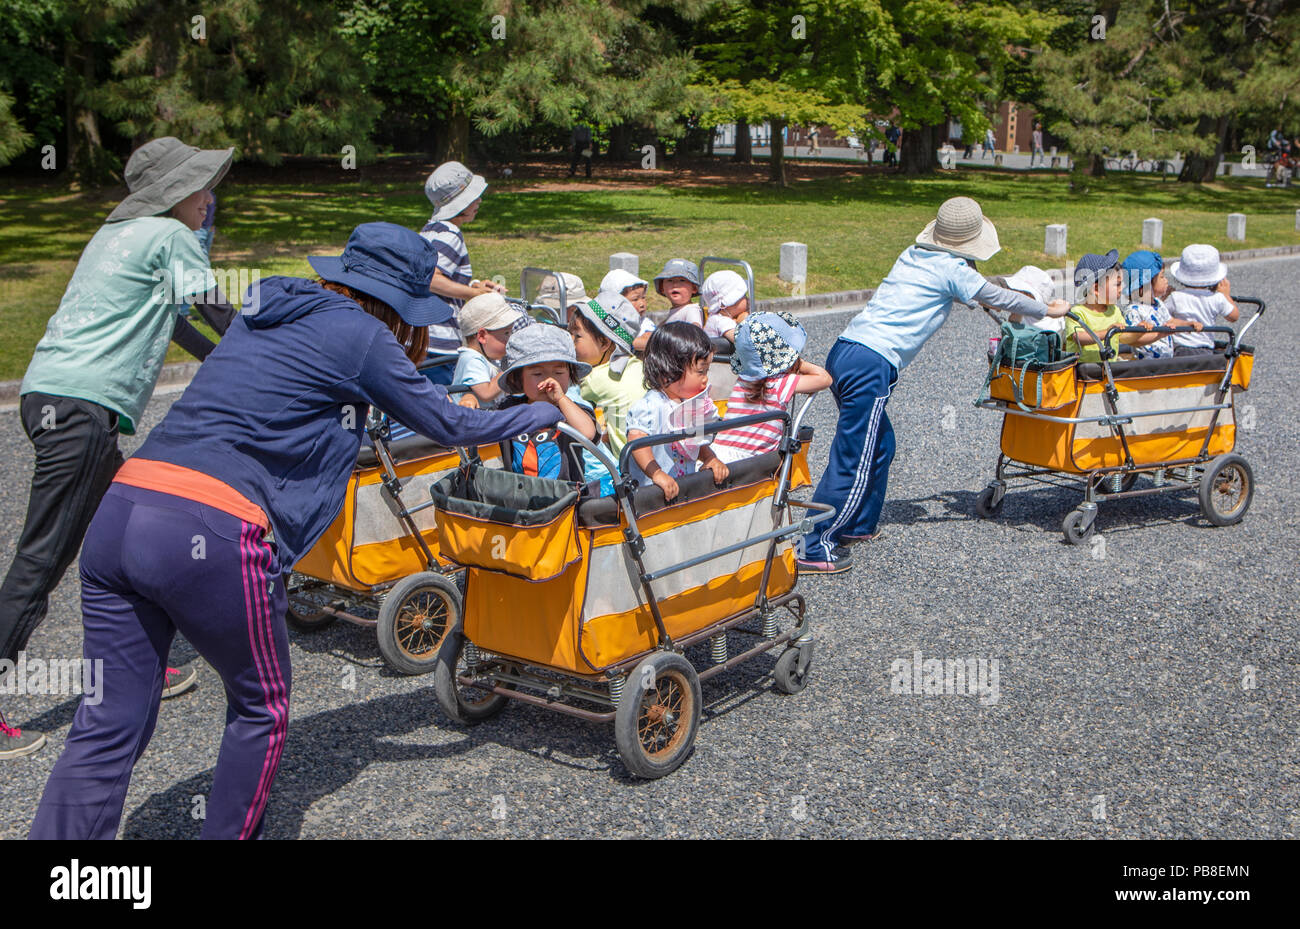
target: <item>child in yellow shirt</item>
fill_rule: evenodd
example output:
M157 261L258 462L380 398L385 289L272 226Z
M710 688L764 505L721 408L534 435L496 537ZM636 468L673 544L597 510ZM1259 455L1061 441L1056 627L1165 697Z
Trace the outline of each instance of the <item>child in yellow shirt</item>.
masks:
M1082 321L1087 328L1067 316L1064 321L1063 348L1066 352L1078 352L1080 363L1101 361L1100 347L1088 330L1095 334L1097 339L1106 341L1106 331L1113 327L1128 327L1126 318L1116 303L1122 295L1123 276L1119 266L1118 250L1113 249L1104 255L1086 254L1080 257L1074 271L1075 294L1083 301L1071 308L1071 313ZM1107 343L1115 350L1120 343L1132 345L1144 345L1162 338L1162 333L1149 332L1145 333L1121 333ZM1148 319L1140 325L1149 331L1154 326Z

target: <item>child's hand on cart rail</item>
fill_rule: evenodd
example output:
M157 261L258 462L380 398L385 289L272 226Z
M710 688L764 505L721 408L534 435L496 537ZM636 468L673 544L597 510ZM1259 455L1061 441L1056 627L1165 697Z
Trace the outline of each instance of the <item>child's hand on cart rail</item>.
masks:
M702 468L711 471L714 477L715 484L719 485L726 479L729 474L729 468L723 461L715 456L706 462L701 459Z

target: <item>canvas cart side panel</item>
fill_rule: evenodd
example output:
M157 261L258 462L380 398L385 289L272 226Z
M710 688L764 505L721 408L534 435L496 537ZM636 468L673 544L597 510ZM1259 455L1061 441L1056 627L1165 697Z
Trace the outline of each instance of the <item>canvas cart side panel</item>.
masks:
M1124 427L1130 451L1136 464L1143 465L1194 457L1200 453L1213 417L1212 410L1190 413L1174 413L1136 417ZM1118 379L1116 409L1120 414L1214 406L1223 371L1207 371L1187 374ZM1083 471L1124 465L1124 449L1109 426L1093 422L1074 426L1071 452L1075 469ZM1211 457L1232 451L1236 439L1233 409L1220 410L1208 453ZM1085 381L1078 417L1106 416L1103 383ZM1234 391L1229 389L1228 401Z
M464 603L464 629L468 639L486 651L510 656L530 663L588 674L594 671L579 656L577 644L583 595L587 585L588 552L591 542L591 531L580 530L577 537L583 555L550 581L535 583L522 578L471 568L467 569Z
M596 530L589 556L590 572L581 628L580 652L590 666L604 669L653 648L657 642L656 630L632 561L623 545L619 529ZM640 524L647 546L643 557L649 573L770 530L787 518L772 506L777 481L770 479L642 517ZM675 639L695 632L753 607L770 543L762 542L653 582L668 633ZM768 596L778 596L792 589L795 582L794 550L787 542L777 550L768 584Z
M294 568L298 573L358 591L368 591L375 586L394 582L425 569L423 552L385 502L382 491L383 472L378 466L354 470L347 486L344 505L339 515L314 546ZM409 505L427 500L430 485L456 469L460 458L453 450L396 463L395 472L403 486L402 498ZM439 553L433 508L429 507L413 515L412 519L436 558ZM500 463L496 446L481 448L480 453L498 456L484 464Z

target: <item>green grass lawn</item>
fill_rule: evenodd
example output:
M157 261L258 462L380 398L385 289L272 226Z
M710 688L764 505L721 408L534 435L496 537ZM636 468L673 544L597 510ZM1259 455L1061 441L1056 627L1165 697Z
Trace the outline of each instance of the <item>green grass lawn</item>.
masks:
M511 293L518 293L520 268L530 265L577 272L592 289L607 270L609 254L625 250L640 255L642 276L651 276L668 258L719 255L744 258L753 266L760 298L790 294L790 286L778 281L779 244L793 239L809 245L809 293L874 286L947 197L963 194L977 198L998 228L1003 250L980 268L985 274L1008 273L1026 263L1051 264L1041 251L1046 223L1068 223L1070 256L1117 247L1122 253L1140 246L1141 220L1154 216L1165 220L1165 251L1172 254L1190 241L1208 242L1224 250L1300 243L1294 224L1300 191L1268 190L1259 180L1234 178L1198 187L1142 176L1117 175L1085 180L1087 192L1071 192L1068 176L968 170L914 180L876 174L856 174L802 181L783 191L752 183L680 186L665 172L639 185L597 181L601 189L573 190L564 181L534 180L493 181L478 220L465 228L475 272L480 277L504 276ZM261 274L308 275L307 254L339 253L353 225L379 218L419 229L429 215L420 172L414 167L409 182L351 180L303 186L225 182L221 186L214 263L217 268L257 270ZM21 377L47 319L56 307L82 247L115 202L102 196L70 194L59 187L0 178L0 380ZM1244 244L1226 241L1226 217L1231 211L1248 214L1248 238ZM173 346L171 361L189 357Z

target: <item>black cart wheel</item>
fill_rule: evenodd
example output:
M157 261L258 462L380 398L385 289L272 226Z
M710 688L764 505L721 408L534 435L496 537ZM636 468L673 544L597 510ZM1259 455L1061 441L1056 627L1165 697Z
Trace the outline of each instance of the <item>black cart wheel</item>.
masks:
M436 572L422 572L403 579L389 591L380 608L376 627L379 649L384 659L394 670L407 675L421 675L434 670L437 665L440 647L450 628L459 625L461 613L461 597L454 581Z
M1066 515L1062 522L1062 530L1067 542L1074 545L1082 545L1094 534L1096 527L1095 513L1090 521L1085 522L1088 516L1082 509L1075 509Z
M1203 473L1199 489L1199 501L1203 514L1208 521L1217 526L1233 525L1244 517L1252 501L1254 488L1253 470L1241 456L1234 454L1224 454L1213 460Z
M663 777L680 766L692 750L700 718L702 701L698 675L691 663L678 653L659 651L644 659L629 676L616 712L615 735L618 751L628 771L635 776L650 779Z
M310 588L295 590L291 587L288 598L288 605L286 611L286 620L291 629L301 632L315 632L325 628L336 622L336 617L321 608L329 605L332 598L326 590L314 590Z
M997 517L1002 509L1004 497L997 494L998 488L991 484L983 489L977 496L975 504L975 511L977 516L982 519L988 519Z
M435 696L444 713L455 722L468 725L484 721L500 713L508 702L509 698L478 687L462 684L458 677L473 673L474 666L468 653L473 646L464 636L459 618L454 627L443 638L433 676Z
M777 660L773 673L774 683L777 689L786 694L797 694L805 688L811 673L812 643L810 642L801 647L792 645L786 648ZM804 661L800 660L801 652L805 654Z

